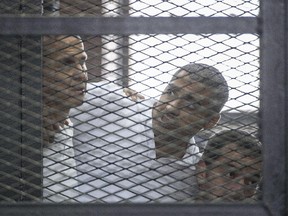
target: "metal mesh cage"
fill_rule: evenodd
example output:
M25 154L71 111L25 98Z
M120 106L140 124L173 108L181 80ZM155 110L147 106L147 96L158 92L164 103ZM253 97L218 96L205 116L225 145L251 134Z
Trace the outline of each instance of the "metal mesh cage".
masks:
M259 34L234 31L230 33L149 33L81 35L82 40L77 36L42 36L42 42L40 36L1 36L1 90L1 103L4 107L1 111L1 154L1 200L11 202L27 200L40 202L119 203L185 203L227 201L255 203L261 198L261 146L259 142L259 119L260 49ZM38 5L33 1L27 1L16 8L7 1L2 2L2 14L40 14L45 17L117 17L160 17L164 18L183 17L257 17L259 13L259 1L163 1L80 1L54 0ZM207 70L218 71L226 80L230 96L223 108L214 108L219 101L219 87L224 83L219 83L210 90L213 73L203 77ZM198 78L184 74L189 70L181 67L192 63L197 65L198 69L193 69ZM208 148L212 153L213 162L204 160ZM213 142L225 130L235 134L220 137L220 141ZM87 80L87 93L83 88ZM211 84L201 84L204 80ZM139 30L143 23L138 22ZM221 109L221 118L219 122L219 114Z

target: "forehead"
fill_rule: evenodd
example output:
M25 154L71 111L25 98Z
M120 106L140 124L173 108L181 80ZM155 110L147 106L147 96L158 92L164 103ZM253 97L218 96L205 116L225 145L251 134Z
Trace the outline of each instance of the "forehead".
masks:
M199 93L197 94L205 95L207 96L212 94L213 93L211 89L207 86L204 84L190 78L189 73L187 73L187 72L183 70L176 74L176 77L170 82L168 86L171 87L176 88L182 92L184 94Z
M231 143L218 150L219 151L220 151L222 156L221 156L216 159L216 163L221 165L222 164L234 164L232 165L239 168L244 167L251 167L251 168L260 170L261 168L261 155L251 153L256 149L252 149L240 147L235 143ZM250 154L255 156L249 156L249 152ZM259 155L257 156L254 155Z
M71 36L65 37L60 36L62 37L54 37L44 40L43 48L45 56L56 56L61 54L62 55L74 55L83 53L84 49L84 47L82 41L78 38Z

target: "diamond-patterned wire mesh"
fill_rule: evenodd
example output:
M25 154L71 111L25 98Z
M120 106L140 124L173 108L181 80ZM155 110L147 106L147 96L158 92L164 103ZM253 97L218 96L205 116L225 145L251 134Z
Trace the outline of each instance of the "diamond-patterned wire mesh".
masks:
M70 116L74 126L62 115L65 110L53 105L48 107L59 122L44 122L44 131L49 128L55 131L56 135L52 133L51 143L44 143L43 154L43 161L39 158L41 154L40 148L34 148L39 142L41 76L34 76L24 71L40 71L40 53L34 40L19 38L1 38L2 49L0 58L2 67L1 79L6 84L1 89L8 94L0 101L6 108L1 111L4 117L1 130L1 138L7 142L1 151L5 153L1 160L1 191L1 201L40 200L42 191L44 202L91 202L95 203L152 202L186 202L235 201L256 202L262 195L258 185L261 175L261 149L257 140L250 136L258 137L259 133L258 119L259 105L259 36L252 34L181 34L171 35L144 34L124 36L118 35L82 36L88 59L86 63L88 76L88 87L84 104L78 107L71 105ZM206 16L210 17L223 16L233 17L258 16L259 8L258 1L155 1L78 1L44 1L44 15L92 16L142 16L149 17L160 16L171 17ZM44 57L53 61L44 62L43 77L51 77L48 82L42 82L44 93L56 98L63 94L56 103L67 104L82 91L79 87L85 80L81 75L85 67L83 60L77 56L82 53L80 41L73 45L65 36L64 41L58 38L52 41L56 46L44 44ZM212 95L199 99L194 97L202 94L202 90L180 82L178 90L165 89L176 71L181 67L190 63L201 63L217 68L226 79L229 89L229 98L222 111L220 120L216 126L195 132L199 125L206 126L203 122L213 123L211 116L202 114L207 112L209 100L217 96ZM218 153L212 167L201 160L201 156L213 141L213 136L224 131L231 131L235 134L220 137L220 142L229 144L224 149L215 147ZM158 128L153 111L166 114L159 117L165 128L164 133ZM59 43L72 47L68 57L63 59L63 47L59 47ZM25 142L25 127L35 130ZM187 140L185 127L191 128L190 139L193 135L195 140ZM138 98L135 103L132 90L140 93L145 99ZM192 96L180 96L186 87L192 92ZM194 111L196 104L203 100L198 112ZM153 105L160 100L159 107L166 106L162 111ZM43 179L41 192L41 166L43 166ZM77 89L73 96L69 91L71 87ZM37 8L32 3L26 2L29 8ZM247 131L239 136L235 130ZM53 113L53 109L60 110L61 115ZM27 120L23 119L26 114L33 117ZM48 113L44 104L43 115ZM66 87L58 88L62 83L66 83ZM235 147L242 139L244 144ZM9 139L11 133L15 135L13 140ZM60 56L48 56L58 52ZM178 99L183 101L179 104L174 104ZM2 10L15 14L6 8ZM189 121L191 125L182 126ZM47 94L45 88L51 89ZM57 78L57 73L63 74ZM27 99L25 91L29 92ZM122 87L129 87L128 91ZM161 97L164 89L166 93Z
M225 0L221 1L217 0L209 0L204 2L200 0L190 1L189 0L173 1L157 0L153 1L129 0L131 1L119 0L110 1L108 0L88 0L90 1L77 0L72 3L68 0L61 0L61 14L72 16L78 15L83 16L91 15L114 16L123 15L123 11L129 11L129 16L142 16L146 17L157 16L179 16L183 17L190 16L229 16L235 17L248 16L257 16L259 12L259 1L257 0L248 1L244 0Z

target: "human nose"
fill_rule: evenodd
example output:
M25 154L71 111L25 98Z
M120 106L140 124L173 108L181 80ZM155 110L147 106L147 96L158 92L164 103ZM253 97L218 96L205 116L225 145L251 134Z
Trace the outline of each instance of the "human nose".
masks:
M238 191L243 189L242 188L244 187L244 180L245 179L241 178L240 179L233 181L230 185L229 189L234 191Z

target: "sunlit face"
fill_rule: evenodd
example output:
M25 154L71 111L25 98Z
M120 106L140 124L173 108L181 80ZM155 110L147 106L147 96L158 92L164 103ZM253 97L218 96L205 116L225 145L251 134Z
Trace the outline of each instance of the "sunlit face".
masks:
M212 115L209 110L209 106L211 106L211 97L213 97L212 91L203 84L196 81L191 80L187 72L183 70L177 74L177 78L171 81L166 88L157 103L154 107L153 112L153 129L160 131L164 133L176 133L183 136L189 136L191 137L201 130L210 119Z
M87 54L84 52L84 48L83 44L81 40L72 36L68 37L60 36L56 40L52 39L44 39L44 43L43 47L44 51L43 72L44 86L43 84L44 100L45 104L50 106L68 108L68 109L79 106L83 103L84 96L86 89L87 75L85 62L87 58Z
M223 155L213 161L211 165L206 167L206 183L201 186L206 192L216 199L224 201L242 201L253 196L256 192L256 188L260 181L261 165L261 159L259 158L244 156L249 154L250 149L239 148L239 144L231 143L221 149Z

